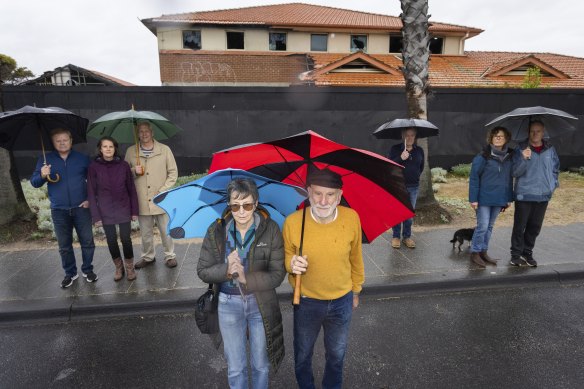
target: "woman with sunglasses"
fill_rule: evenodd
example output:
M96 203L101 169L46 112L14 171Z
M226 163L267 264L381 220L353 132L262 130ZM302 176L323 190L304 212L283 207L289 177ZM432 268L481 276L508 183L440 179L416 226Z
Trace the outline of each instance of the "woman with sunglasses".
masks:
M485 268L487 263L497 266L497 260L489 256L487 252L492 231L499 213L504 211L513 200L512 158L513 149L507 146L511 136L509 131L503 127L496 127L487 133L487 143L482 152L473 159L469 180L469 203L476 213L477 223L471 243L471 261L481 268Z
M237 178L230 182L227 188L228 206L222 218L212 223L207 232L203 242L197 267L198 276L205 282L212 284L218 300L219 334L223 341L228 368L228 380L230 388L248 388L248 346L251 362L251 388L267 388L270 365L276 372L284 356L284 348L282 318L275 289L281 284L285 276L283 240L279 227L270 217L268 212L258 204L258 190L254 181L246 178ZM218 348L221 340L216 334L214 341Z

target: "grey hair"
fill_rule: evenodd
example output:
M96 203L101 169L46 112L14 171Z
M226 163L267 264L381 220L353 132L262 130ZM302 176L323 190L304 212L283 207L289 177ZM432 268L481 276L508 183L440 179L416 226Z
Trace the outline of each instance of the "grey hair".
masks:
M254 203L258 201L259 197L258 189L255 181L249 178L235 178L228 184L227 189L227 197L229 202L233 193L236 193L238 199L242 199L247 197L251 195Z

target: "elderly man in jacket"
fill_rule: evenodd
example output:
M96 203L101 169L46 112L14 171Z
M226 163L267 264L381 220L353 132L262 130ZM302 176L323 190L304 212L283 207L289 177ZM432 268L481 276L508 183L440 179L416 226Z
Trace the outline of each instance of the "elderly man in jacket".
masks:
M559 158L554 147L544 140L544 124L540 121L535 120L530 123L528 140L519 144L513 159L513 175L515 179L514 195L515 199L515 205L514 222L511 240L511 256L510 265L519 266L527 265L531 267L537 267L537 262L533 257L533 250L536 239L540 232L544 219L547 207L555 189L559 186L558 176L560 167Z
M135 145L128 148L124 160L129 164L134 174L139 206L139 221L142 243L142 250L141 259L135 263L135 268L140 269L155 263L155 250L153 234L154 223L157 225L164 249L164 258L166 266L172 268L177 266L176 256L172 239L166 232L169 219L164 210L154 204L152 200L158 193L168 190L174 185L177 179L177 166L173 154L169 147L154 140L151 126L149 122L140 122L138 126L139 146L138 154ZM139 157L139 165L136 158L137 153Z

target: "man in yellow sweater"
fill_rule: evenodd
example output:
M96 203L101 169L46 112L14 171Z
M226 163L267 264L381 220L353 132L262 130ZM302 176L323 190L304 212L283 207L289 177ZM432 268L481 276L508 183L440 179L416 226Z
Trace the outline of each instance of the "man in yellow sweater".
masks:
M340 175L327 169L320 170L311 171L307 179L310 206L305 213L301 210L292 214L286 219L283 229L285 248L285 265L289 275L289 281L294 288L296 275L302 274L301 297L300 305L294 305L294 340L295 372L298 385L301 389L315 387L312 366L312 358L314 345L322 326L324 330L324 340L326 363L322 384L323 388L342 388L343 362L347 346L349 327L353 309L359 305L359 296L364 280L364 265L362 255L362 237L361 226L358 214L354 210L339 205L342 194L342 180ZM305 219L302 256L298 256L301 237L303 214Z

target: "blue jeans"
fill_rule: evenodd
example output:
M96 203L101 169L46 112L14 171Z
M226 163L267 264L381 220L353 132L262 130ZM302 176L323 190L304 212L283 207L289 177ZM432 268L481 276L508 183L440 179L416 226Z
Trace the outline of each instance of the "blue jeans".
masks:
M82 258L82 272L86 274L93 271L93 266L92 264L95 248L92 231L92 221L89 208L83 208L79 207L68 210L60 209L51 209L51 214L59 248L63 268L67 276L74 277L77 273L76 261L72 244L73 242L73 228L75 228L81 248Z
M324 337L325 357L326 361L322 384L323 389L342 387L342 378L343 364L348 341L349 328L352 315L353 293L349 293L342 297L334 300L320 300L302 297L299 305L294 305L294 342L295 370L296 379L300 389L315 389L312 364L313 348L322 326L324 330Z
M262 317L255 296L250 294L246 296L246 302L240 295L231 295L220 292L219 297L218 313L219 317L219 325L224 345L224 352L228 367L228 381L230 388L248 388L248 370L246 346L247 342L247 334L249 334L249 342L252 377L251 387L255 389L268 388L269 370L270 363L268 359L265 332Z
M471 252L480 252L487 251L494 224L502 208L501 206L480 206L480 204L476 210L477 226L473 235L471 246Z
M396 225L392 228L393 232L393 238L401 238L402 234L402 223L403 225L403 238L405 239L411 237L411 230L414 218L411 218L406 220L401 223ZM412 208L415 209L416 203L419 187L418 186L414 187L406 187L407 192L408 191Z

